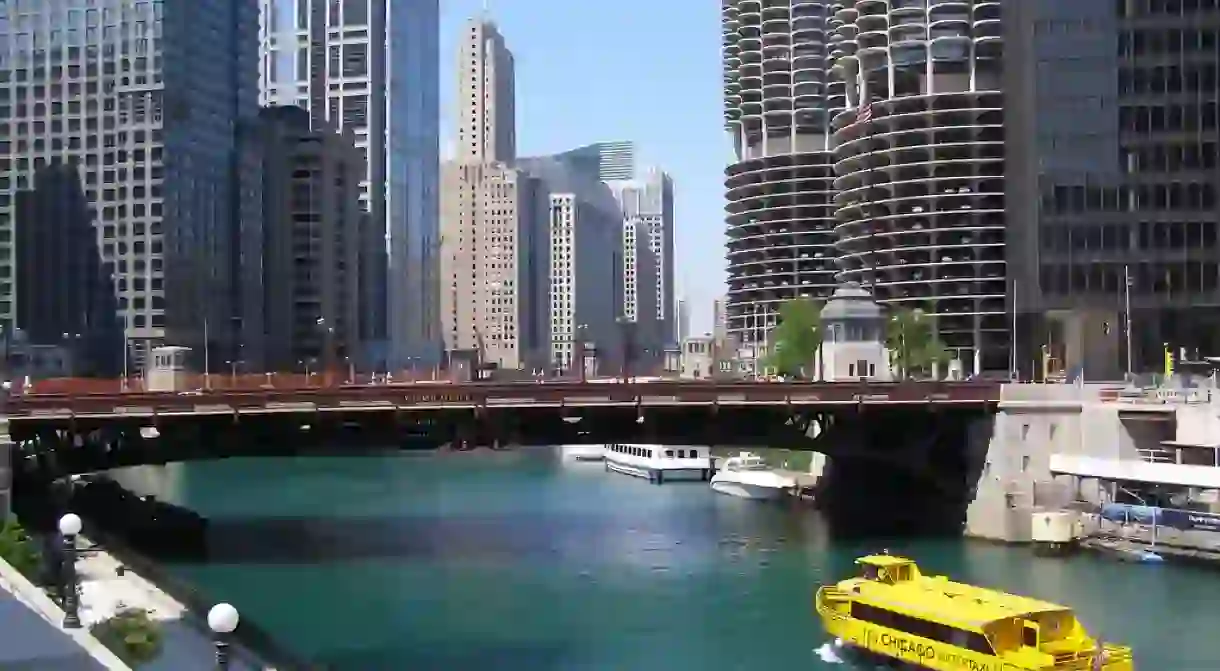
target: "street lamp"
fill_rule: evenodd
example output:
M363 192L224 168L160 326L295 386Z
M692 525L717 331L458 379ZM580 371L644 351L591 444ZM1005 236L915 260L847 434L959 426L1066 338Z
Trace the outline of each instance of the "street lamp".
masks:
M324 384L329 386L330 382L330 377L335 366L336 361L335 334L335 327L327 324L325 317L319 317L316 321L316 325L322 330L324 339L323 363L324 369Z
M215 650L216 670L224 671L229 668L229 637L236 629L240 621L239 613L235 607L227 603L221 603L212 607L208 612L207 619L208 626L214 634L213 639Z
M630 382L631 368L632 358L634 354L633 332L634 322L625 315L620 315L616 320L620 328L622 365L621 366L621 372L622 382L625 384Z
M82 627L78 611L76 561L76 537L81 532L82 524L81 518L75 514L69 513L62 516L58 523L58 529L62 538L64 554L63 572L62 579L64 618L62 626L66 629Z
M68 358L66 369L62 372L70 376L76 374L76 368L75 361L77 354L77 341L81 338L81 334L64 332L62 335L62 342L64 343L61 347Z

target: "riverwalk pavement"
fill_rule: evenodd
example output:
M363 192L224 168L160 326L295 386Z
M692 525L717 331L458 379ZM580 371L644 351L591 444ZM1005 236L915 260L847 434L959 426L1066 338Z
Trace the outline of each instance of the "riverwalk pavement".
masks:
M120 573L121 562L82 536L83 549L76 564L81 587L80 615L83 623L88 626L113 615L123 608L139 608L148 611L149 617L161 623L163 635L162 654L153 662L142 667L140 671L213 671L215 667L214 646L205 624L195 619L185 606L127 567ZM275 671L272 667L258 660L248 651L234 644L230 669L234 671Z
M6 562L0 559L0 668L24 668L45 670L78 671L101 669L108 671L132 671L129 667L91 635L85 628L63 630L62 623L64 614L49 596Z

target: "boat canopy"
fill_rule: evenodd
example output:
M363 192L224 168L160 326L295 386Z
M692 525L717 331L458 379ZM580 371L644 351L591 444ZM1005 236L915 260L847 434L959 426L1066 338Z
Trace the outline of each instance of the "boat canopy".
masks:
M1108 459L1075 455L1051 454L1048 467L1052 474L1061 474L1084 478L1092 478L1104 481L1121 481L1168 485L1206 489L1220 489L1220 470L1212 466L1205 466L1147 462L1135 460Z
M1070 613L1070 609L1056 604L951 581L942 576L921 576L914 560L887 555L873 555L856 560L863 568L863 577L848 581L848 591L874 607L896 609L907 614L931 621L952 624L969 629L981 629L996 622L1018 618L1028 618L1045 613Z

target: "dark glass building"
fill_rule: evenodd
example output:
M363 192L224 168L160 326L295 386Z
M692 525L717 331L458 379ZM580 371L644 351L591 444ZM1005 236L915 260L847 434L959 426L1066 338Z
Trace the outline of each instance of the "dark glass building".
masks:
M86 199L76 165L57 163L42 168L35 172L32 189L19 191L14 199L18 298L17 325L31 345L58 345L70 353L73 374L116 375L122 370L124 342L111 268L103 266Z
M1088 2L1026 0L1005 3L1006 89L1020 94L1007 97L1007 168L1010 301L1019 317L1017 366L1026 371L1044 345L1061 369L1083 369L1087 377L1117 377L1129 366L1138 371L1160 369L1165 345L1190 357L1220 353L1220 198L1218 95L1220 91L1220 3L1216 0L1123 0ZM1129 353L1127 346L1127 314L1131 321Z
M35 170L60 160L78 165L103 259L114 267L121 316L134 353L160 344L189 346L200 360L206 332L214 361L236 357L244 331L233 268L233 228L250 222L234 221L238 213L256 213L239 201L259 197L233 178L240 156L235 128L258 112L259 4L256 0L124 2L61 1L8 3L0 22L0 96L0 320L15 312L10 232L15 224L14 193L31 188Z

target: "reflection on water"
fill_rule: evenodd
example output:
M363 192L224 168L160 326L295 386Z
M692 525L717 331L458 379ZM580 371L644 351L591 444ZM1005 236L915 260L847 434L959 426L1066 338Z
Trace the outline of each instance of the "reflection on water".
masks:
M1141 668L1188 671L1220 668L1220 653L1210 644L1211 602L1220 597L1220 577L1205 572L1104 562L1085 557L1066 560L1033 558L1027 550L950 541L922 542L893 539L878 543L834 544L811 511L717 496L701 483L657 485L605 472L600 464L563 464L549 451L336 459L234 460L177 466L159 495L211 517L212 563L172 567L221 599L231 600L289 646L341 669L368 671L387 669L578 671L663 669L746 670L773 668L851 668L824 662L818 651L825 642L811 608L815 585L851 574L855 556L885 548L916 557L926 570L1077 606L1090 628L1108 639L1136 645Z

